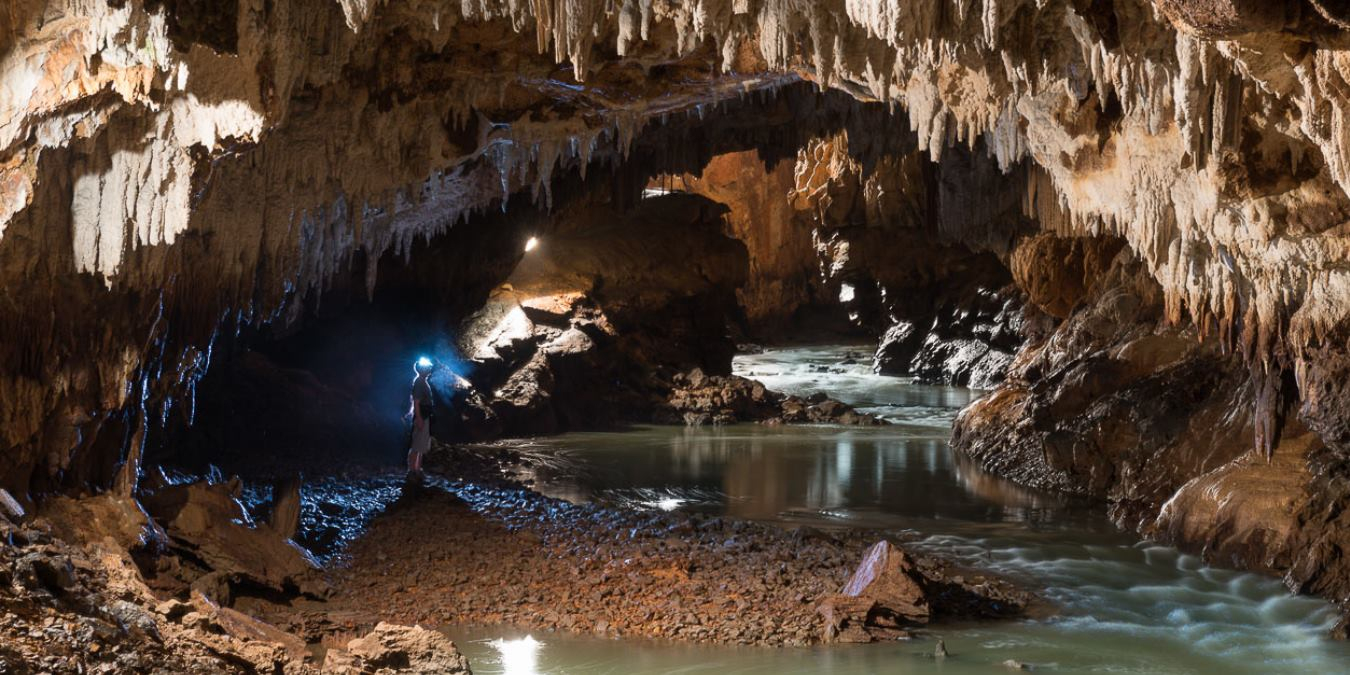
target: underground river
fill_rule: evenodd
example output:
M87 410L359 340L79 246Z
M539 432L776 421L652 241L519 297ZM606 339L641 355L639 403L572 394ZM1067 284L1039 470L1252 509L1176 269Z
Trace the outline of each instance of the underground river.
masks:
M1012 658L1039 672L1202 673L1342 672L1350 659L1350 647L1322 637L1337 618L1333 605L1317 599L1291 596L1277 579L1205 566L1195 556L1143 542L1110 526L1102 508L1022 489L961 464L946 445L953 417L980 392L961 388L915 385L905 379L872 375L867 347L832 346L777 349L736 357L735 372L796 395L821 391L895 423L881 428L737 426L717 428L640 427L618 432L568 434L525 442L527 451L547 458L531 476L538 491L575 502L596 501L642 509L691 510L790 526L882 529L913 546L1000 572L1038 591L1060 609L1054 617L1006 623L937 626L906 642L809 648L720 647L594 638L496 628L452 626L446 629L480 674L831 673L991 672ZM931 657L938 637L952 656L939 661Z

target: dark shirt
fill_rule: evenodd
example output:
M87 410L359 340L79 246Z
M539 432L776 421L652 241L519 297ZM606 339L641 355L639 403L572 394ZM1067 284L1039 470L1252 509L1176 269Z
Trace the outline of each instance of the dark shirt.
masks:
M412 398L423 417L430 417L434 403L433 401L432 390L426 377L424 376L418 376L414 381L412 389Z

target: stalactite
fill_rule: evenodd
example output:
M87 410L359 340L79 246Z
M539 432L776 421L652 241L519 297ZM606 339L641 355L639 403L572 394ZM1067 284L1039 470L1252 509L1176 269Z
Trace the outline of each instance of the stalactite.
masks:
M273 257L240 294L254 317L271 315L344 269L358 248L365 252L369 287L378 279L374 261L385 251L401 252L526 187L546 206L553 200L551 181L560 168L585 168L600 155L624 158L649 120L672 110L656 97L616 102L593 90L549 90L587 110L564 120L486 119L483 108L506 108L526 82L497 73L442 71L444 91L392 93L378 85L339 101L354 73L432 81L396 59L381 62L370 54L394 30L432 59L455 49L453 30L502 21L552 60L569 63L577 84L604 76L600 44L639 64L665 64L710 49L724 72L735 72L742 48L758 50L751 67L771 72L737 73L674 108L694 111L741 94L753 77L768 91L781 71L795 73L902 109L926 157L940 164L958 144L984 151L1026 192L1022 210L1048 232L1121 236L1163 287L1167 318L1210 327L1258 363L1304 370L1306 350L1350 318L1345 261L1350 247L1335 226L1348 210L1350 183L1350 49L1340 35L1254 30L1215 40L1189 26L1173 27L1149 2L1114 2L1115 29L1094 24L1090 9L1046 1L726 0L668 3L651 0L464 0L457 2L386 3L380 0L280 3L268 14L243 20L234 53L177 49L163 9L68 0L50 3L64 18L17 36L0 59L7 85L0 99L0 244L39 207L69 217L71 266L109 285L152 285L126 262L174 245L204 219L238 215L255 248ZM68 167L71 197L59 206L45 196L57 166ZM460 131L482 126L483 142L463 148L428 119ZM239 156L268 180L224 178ZM1251 185L1288 167L1285 184ZM247 196L218 196L217 189L242 190Z

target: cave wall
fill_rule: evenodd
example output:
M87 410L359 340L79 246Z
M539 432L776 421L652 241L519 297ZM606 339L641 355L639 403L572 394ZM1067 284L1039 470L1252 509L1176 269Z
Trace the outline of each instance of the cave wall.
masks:
M876 373L914 376L918 381L985 388L1000 382L1021 342L1022 291L1013 284L1009 256L1018 238L1035 229L1020 208L1020 195L990 157L975 148L953 147L937 162L914 145L889 152L869 162L852 153L858 139L845 132L812 141L799 151L789 198L797 219L811 227L821 279L854 323L880 341L873 362ZM977 207L972 207L970 195L980 195Z
M381 280L406 281L441 305L464 302L475 294L423 270L465 265L424 243L444 238L455 227L509 210L496 227L512 227L577 195L600 194L619 208L631 208L651 174L700 170L714 155L754 148L762 162L776 164L807 139L850 126L891 129L903 122L881 107L791 84L797 77L713 76L697 65L704 55L634 57L592 78L593 89L562 86L570 69L515 41L517 32L500 20L434 28L403 9L383 14L370 39L309 47L345 63L322 80L298 85L291 105L255 141L232 134L211 146L198 143L176 150L189 165L157 175L117 146L133 136L177 142L169 126L147 127L143 117L159 105L143 99L110 102L115 118L104 127L76 124L90 137L70 139L69 148L19 143L10 150L41 185L9 221L0 242L0 323L8 328L0 359L0 484L26 501L28 494L104 489L120 475L123 490L134 489L146 440L165 427L195 422L195 389L222 340L235 350L235 334L259 332L265 340L285 335L323 307L376 296ZM134 232L185 184L191 194L188 225L171 239L151 241ZM68 11L63 22L35 22L28 57L56 58L45 38L83 31L98 18ZM113 13L128 39L144 19L133 6ZM160 73L147 84L155 98L172 97L178 82ZM291 35L282 18L269 15L254 37ZM212 63L238 64L236 55L204 53L199 45L189 50ZM95 174L86 173L86 154L108 165ZM83 231L80 218L91 218L108 235ZM463 284L496 283L466 270ZM649 69L668 81L656 86L642 76ZM415 255L439 260L404 269ZM72 187L81 181L100 192L93 197ZM470 252L485 242L469 238L462 243ZM300 30L305 39L333 38Z
M1129 521L1144 523L1187 485L1223 469L1244 485L1237 462L1290 460L1310 473L1290 486L1301 501L1285 509L1315 556L1294 560L1269 555L1271 569L1305 570L1293 584L1335 590L1349 452L1350 256L1345 229L1350 183L1350 39L1345 8L1320 0L1267 3L1118 0L1107 2L775 0L476 2L341 0L180 2L19 0L0 16L0 324L0 484L22 496L61 489L135 489L144 441L171 416L192 417L193 386L209 367L219 331L296 322L359 257L368 297L381 279L380 261L413 255L416 245L521 193L548 207L558 178L630 161L630 188L659 173L700 172L713 155L756 147L769 166L795 155L793 208L847 226L816 240L818 247L878 258L858 270L901 270L941 246L994 258L1043 314L989 406L1027 395L1054 402L1049 390L1078 392L1047 417L1071 437L1036 428L999 440L993 431L1035 417L1025 406L987 407L991 442L981 462L1032 483L1081 469L1092 492L1131 505ZM1202 420L1206 410L1236 410L1214 452L1196 451L1185 428L1148 430L1182 458L1158 475L1121 481L1151 464L1091 444L1087 420L1121 423L1109 391L1098 391L1086 360L1104 352L1108 385L1123 367L1150 383L1173 367L1153 350L1115 352L1150 335L1168 344L1199 344L1185 356L1222 394L1193 391L1183 415L1137 413L1150 420ZM1116 288L1087 289L1088 274L1038 278L1033 269L1065 260L1104 271ZM1122 245L1114 256L1035 239L1036 233ZM1216 533L1176 514L1156 530L1205 541ZM770 94L803 79L835 92L813 98ZM876 233L907 221L912 245L875 244ZM1051 373L1084 374L1066 390ZM975 438L972 411L956 440ZM835 146L847 126L847 153Z
M739 152L716 156L700 173L657 178L657 190L664 186L705 196L727 206L726 226L728 234L744 243L748 249L749 269L747 281L736 293L744 313L745 328L751 336L789 339L797 332L804 316L826 314L834 304L818 274L812 224L796 217L788 198L794 186L795 165L785 160L768 169L755 152Z

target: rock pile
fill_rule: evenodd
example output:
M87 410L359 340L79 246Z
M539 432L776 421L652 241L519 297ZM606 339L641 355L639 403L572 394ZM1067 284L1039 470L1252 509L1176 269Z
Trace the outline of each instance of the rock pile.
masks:
M838 424L850 425L881 425L887 422L874 416L858 412L848 405L819 393L806 398L783 394L767 389L762 383L739 376L708 375L698 368L687 373L676 375L673 380L673 388L665 403L665 409L657 414L658 421L696 426L711 424L731 424L739 422Z
M400 626L381 622L367 635L352 640L343 648L330 649L326 654L323 671L335 675L380 675L398 673L410 675L471 675L468 662L452 642L440 633L417 626Z
M187 598L164 598L147 586L136 563L123 549L99 544L71 545L52 534L53 526L43 516L18 524L0 515L0 672L17 675L45 673L185 673L207 675L260 673L365 675L401 673L431 673L470 674L467 661L446 638L426 629L382 624L371 635L350 642L344 650L332 650L322 667L312 661L305 641L252 615L220 604L196 590Z
M327 592L318 574L318 566L309 553L271 526L256 526L241 502L241 482L236 478L223 482L200 481L188 484L159 484L140 498L145 509L166 532L169 545L185 564L175 566L171 575L211 599L228 604L233 588L241 585L279 593L298 592L319 596ZM283 494L281 506L295 511L290 517L298 521L298 505L288 503L299 499L298 492L292 496ZM287 523L283 529L295 529L294 523Z
M20 526L0 517L0 672L22 675L29 673L202 673L315 672L304 663L304 642L240 613L199 602L160 601L142 581L136 566L124 552L99 546L74 547L50 535L50 525L41 517Z

